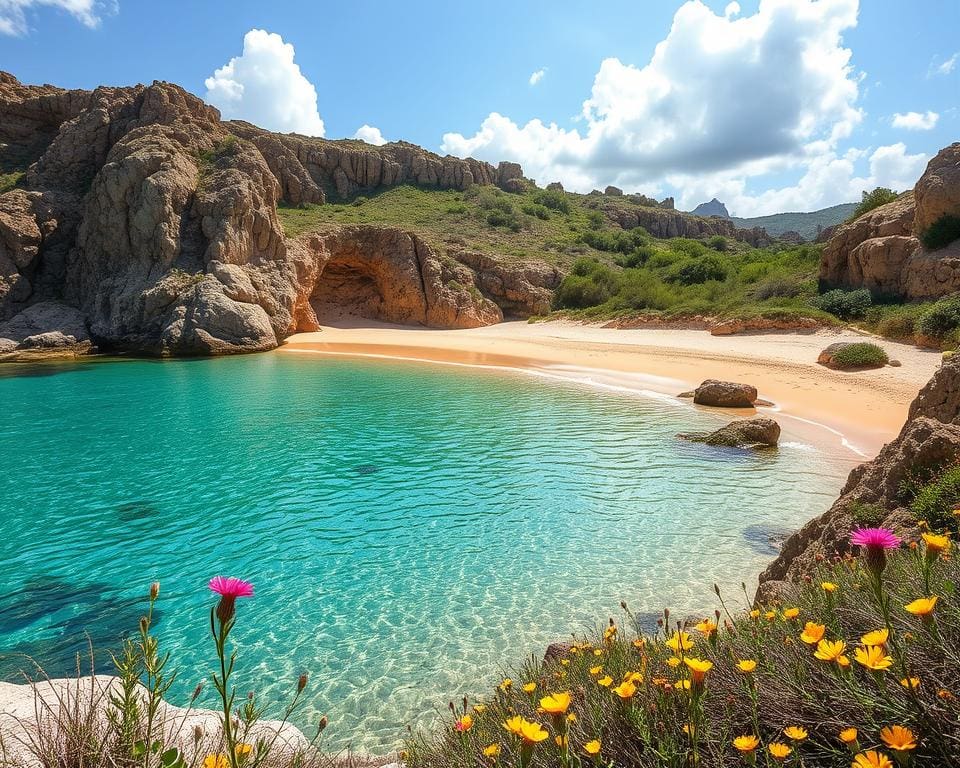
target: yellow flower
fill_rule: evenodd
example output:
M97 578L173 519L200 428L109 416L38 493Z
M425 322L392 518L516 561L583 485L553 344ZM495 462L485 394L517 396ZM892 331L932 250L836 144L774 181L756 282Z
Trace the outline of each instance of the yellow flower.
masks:
M911 614L924 618L928 617L933 611L937 601L937 595L918 599L906 605L905 608Z
M544 712L553 715L565 714L571 703L571 695L567 692L562 692L549 695L540 699L540 706Z
M804 629L800 636L801 641L810 645L816 645L823 637L826 629L825 625L814 623L816 622L806 622Z
M253 745L241 742L236 744L234 748L235 755L242 760L249 756L254 750Z
M211 753L206 756L203 761L203 768L228 768L228 760L225 754L219 753Z
M705 619L694 626L694 629L708 636L717 630L717 624L709 619Z
M892 768L893 764L889 758L884 754L873 750L869 750L855 756L852 768Z
M527 744L534 744L542 741L548 738L549 734L539 723L528 721L517 715L503 723L503 727L510 732L519 737Z
M687 679L682 679L684 680L679 680L674 683L674 688L681 690L691 690L691 681Z
M900 680L901 686L908 689L917 689L920 685L920 679L916 677L911 677L909 678L904 678Z
M854 744L858 738L858 730L854 727L849 727L840 731L839 736L840 740L849 745Z
M589 673L594 676L599 675L603 670L602 665L598 665L589 669Z
M759 745L759 739L753 735L743 735L735 738L732 743L734 747L742 753L747 754L752 753Z
M636 694L636 685L631 681L625 681L611 690L622 700L630 700Z
M865 647L856 649L854 655L857 662L869 669L873 671L882 671L887 669L892 666L893 660L890 656L886 654L882 646L867 646Z
M686 651L690 650L695 646L687 632L676 632L671 638L666 641L665 645L676 653L681 651Z
M511 678L506 678L498 685L499 689L505 692L509 690L512 686L513 682Z
M483 755L487 757L491 757L496 758L499 756L501 749L500 745L497 743L493 743L483 748Z
M910 729L899 725L894 725L885 727L880 732L881 739L887 747L896 751L907 751L915 749L917 745L916 737Z
M613 681L611 677L608 675L597 680L597 684L603 687L609 687Z
M584 744L584 751L591 755L595 755L599 753L601 749L601 742L598 740L593 740Z
M680 658L675 656L669 658L666 662L671 668L675 668L679 666L682 662Z
M555 738L555 742L560 749L565 749L567 745L567 738L562 735L556 735Z
M838 585L829 581L821 582L821 587L825 592L832 593L838 589Z
M793 749L787 745L780 742L772 742L768 745L768 749L772 757L778 760L782 760L789 756L793 751Z
M784 728L783 733L790 739L796 741L802 741L808 737L808 733L805 728L797 726L789 726Z
M933 557L950 550L951 542L947 536L923 532L922 537L925 543L927 554Z
M634 671L625 673L624 677L624 681L629 681L634 683L639 684L643 682L643 674Z
M477 704L473 706L473 709L476 714L482 714L486 709L486 705L481 703L482 704Z
M614 624L607 627L604 633L604 640L608 642L612 641L617 632L617 628Z
M817 645L814 655L817 659L828 662L835 661L839 663L839 659L843 657L846 646L845 642L841 640L836 641L820 640Z
M751 619L758 619L760 616L760 611L757 609L752 609L749 614Z
M864 646L884 646L888 642L889 634L888 629L884 628L883 629L875 630L863 635L860 641Z
M567 716L567 721L571 723L572 723L576 722L577 718L576 714L574 713L569 713Z
M840 667L845 669L849 667L851 663L849 659L846 655L841 655L836 661Z
M522 685L522 690L526 693L532 693L536 690L537 686L535 682L529 682Z
M561 665L563 666L567 666L570 664L570 660L567 658L562 658L561 661Z
M601 657L603 653L601 649L594 649L593 651L593 655L597 657Z
M748 674L754 672L757 666L757 662L754 660L738 660L737 665L738 669L745 674Z
M764 615L765 619L772 622L776 617L776 612L774 611L767 611Z
M454 730L463 733L469 731L473 725L473 719L471 715L465 714L454 723Z
M783 611L783 617L788 620L796 619L800 612L800 608L788 608Z
M712 661L691 657L685 657L684 662L691 672L691 678L693 683L697 684L702 682L709 671L713 666Z
M633 640L632 644L635 648L639 650L644 648L646 642L644 638L640 637Z

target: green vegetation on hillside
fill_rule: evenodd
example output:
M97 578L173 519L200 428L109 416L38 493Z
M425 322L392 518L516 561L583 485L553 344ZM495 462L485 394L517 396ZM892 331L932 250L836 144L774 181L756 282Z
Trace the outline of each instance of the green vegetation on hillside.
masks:
M937 250L946 246L960 238L960 216L944 214L929 226L921 235L921 240L925 248L929 250Z
M798 232L805 240L813 241L822 229L845 222L857 207L856 203L845 203L816 211L783 213L749 218L731 217L731 221L737 226L743 228L761 227L774 237L789 231Z
M0 194L14 189L21 181L25 174L23 171L15 171L13 172L0 174Z
M898 198L898 193L888 188L879 187L869 192L863 191L861 201L856 207L848 220L852 221L876 208L894 201Z
M882 347L869 342L857 342L837 351L832 357L833 367L844 370L863 368L884 367L889 361L889 357Z

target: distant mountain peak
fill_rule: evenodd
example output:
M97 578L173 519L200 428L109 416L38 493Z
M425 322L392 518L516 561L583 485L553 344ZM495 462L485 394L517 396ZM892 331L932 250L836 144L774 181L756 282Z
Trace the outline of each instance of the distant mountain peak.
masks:
M708 202L699 204L691 213L703 217L718 216L726 219L730 217L725 204L714 198Z

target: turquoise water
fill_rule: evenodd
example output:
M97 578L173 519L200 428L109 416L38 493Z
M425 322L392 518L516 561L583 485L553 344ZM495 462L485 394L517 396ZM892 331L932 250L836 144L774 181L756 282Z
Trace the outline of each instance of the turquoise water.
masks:
M0 655L0 677L15 680L25 652L42 662L50 674L66 674L87 631L98 648L115 647L117 636L135 628L150 581L162 582L157 631L182 672L174 693L183 699L212 667L212 645L207 636L208 579L219 572L255 582L256 598L241 602L237 639L241 690L257 687L277 711L304 669L311 674L307 707L296 719L304 727L330 714L329 744L379 751L394 747L406 723L425 723L453 697L484 692L498 679L500 667L619 612L621 598L652 623L666 601L678 615L713 608L712 583L733 589L752 581L772 555L765 531L795 527L830 505L851 462L793 442L769 454L713 449L676 440L675 432L714 428L722 419L684 403L495 371L275 353L228 359L168 362L140 361L0 369ZM199 704L214 704L209 684Z

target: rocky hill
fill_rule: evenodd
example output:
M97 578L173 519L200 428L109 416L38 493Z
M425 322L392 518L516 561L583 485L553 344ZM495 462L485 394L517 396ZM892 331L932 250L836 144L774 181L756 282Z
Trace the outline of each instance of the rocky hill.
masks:
M224 122L217 111L177 86L167 83L88 91L22 85L11 75L0 72L0 355L65 348L83 351L91 346L165 355L222 354L270 349L290 333L317 328L316 308L332 304L368 317L442 327L469 327L546 311L563 266L527 256L500 258L523 250L512 243L481 253L456 242L429 241L414 232L416 220L403 220L391 225L329 223L288 235L277 212L317 209L404 187L450 193L486 187L519 196L533 188L518 165L439 156L403 141L376 147L357 141L335 141L271 133L244 122ZM610 192L591 202L612 227L645 227L657 237L720 235L758 245L770 242L762 230L741 231L727 221L696 218L657 203ZM517 225L537 227L539 208Z
M844 203L815 211L807 212L789 212L749 218L730 217L735 226L742 228L764 228L772 237L780 237L789 232L795 232L806 241L814 241L824 230L840 225L852 215L857 205L856 203Z
M692 215L707 217L713 216L728 219L730 216L724 203L720 202L715 197L708 202L697 205L691 212Z
M879 295L909 300L934 299L960 290L960 241L956 240L929 250L921 241L933 226L952 217L960 218L960 143L954 143L940 151L931 161L913 189L892 202L881 206L838 228L824 247L819 275L822 287L866 288Z

